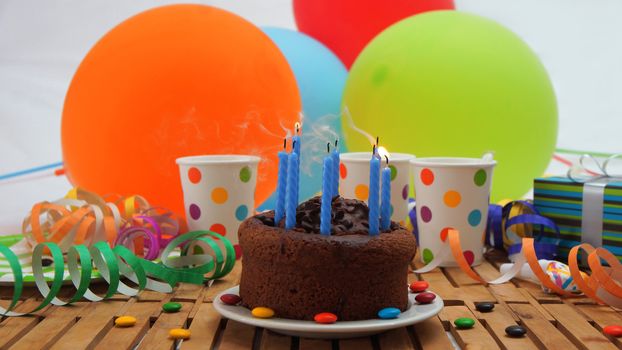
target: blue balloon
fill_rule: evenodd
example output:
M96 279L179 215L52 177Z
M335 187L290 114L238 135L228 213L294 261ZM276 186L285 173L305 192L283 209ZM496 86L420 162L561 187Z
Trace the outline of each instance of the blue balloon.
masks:
M346 151L341 126L340 108L343 90L348 72L337 56L321 43L307 35L293 30L279 28L267 27L262 30L273 40L283 53L293 71L297 82L301 97L304 116L302 130L301 143L302 147L300 175L300 201L306 200L321 191L322 167L322 161L326 153L326 146L328 142L334 145L335 140L339 139L341 152ZM258 209L263 210L274 209L276 197L274 192Z

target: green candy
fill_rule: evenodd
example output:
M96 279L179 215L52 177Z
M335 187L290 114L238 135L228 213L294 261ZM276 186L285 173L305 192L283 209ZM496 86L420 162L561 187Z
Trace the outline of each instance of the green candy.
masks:
M162 308L164 312L170 313L179 312L182 306L180 303L174 302L168 302L164 304L163 304Z
M455 320L454 321L455 326L460 329L468 329L473 327L475 323L474 319L466 317L462 317Z

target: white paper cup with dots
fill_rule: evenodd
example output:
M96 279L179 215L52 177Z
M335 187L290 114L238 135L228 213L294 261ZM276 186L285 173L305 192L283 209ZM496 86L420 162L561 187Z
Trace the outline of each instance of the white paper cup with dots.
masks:
M241 256L238 243L237 231L240 223L254 213L254 197L257 175L257 168L260 158L255 156L243 155L202 155L178 158L176 162L179 166L187 224L190 231L201 230L209 230L225 236L235 246L237 258Z
M369 176L371 152L351 152L340 154L340 176L339 191L341 196L345 198L353 198L367 202L369 193ZM391 219L403 225L408 215L408 203L409 185L411 177L410 172L411 170L410 161L416 157L410 154L396 153L389 153L389 166L391 170L391 204L392 212ZM385 159L383 159L381 165L381 171L385 166Z
M489 200L493 171L496 162L491 158L419 158L412 160L416 201L417 224L419 233L419 243L421 254L421 260L425 263L432 261L435 254L439 253L447 237L449 229L457 229L460 233L460 240L465 258L470 265L479 265L483 259L484 237L487 219ZM441 263L441 266L458 266L453 257L450 253Z

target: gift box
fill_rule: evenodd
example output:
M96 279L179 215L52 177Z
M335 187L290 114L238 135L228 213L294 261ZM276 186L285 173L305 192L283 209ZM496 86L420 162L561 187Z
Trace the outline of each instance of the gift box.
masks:
M622 262L622 179L603 176L597 176L591 178L573 179L566 177L557 177L537 178L534 182L534 205L540 214L553 220L559 227L560 235L558 236L553 230L546 228L541 232L543 241L554 243L558 241L558 255L562 258L567 257L570 249L581 243L588 243L595 247L605 247Z

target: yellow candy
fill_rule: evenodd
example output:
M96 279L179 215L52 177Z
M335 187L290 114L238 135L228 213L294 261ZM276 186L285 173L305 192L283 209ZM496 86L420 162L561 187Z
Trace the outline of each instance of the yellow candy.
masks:
M130 316L119 316L115 321L115 325L118 327L130 327L135 325L137 321L136 317Z
M190 330L178 328L176 329L171 329L169 332L169 337L173 339L182 339L186 340L190 338L191 334Z
M274 312L272 309L265 307L255 307L251 312L251 313L254 317L261 318L270 318L274 316Z

